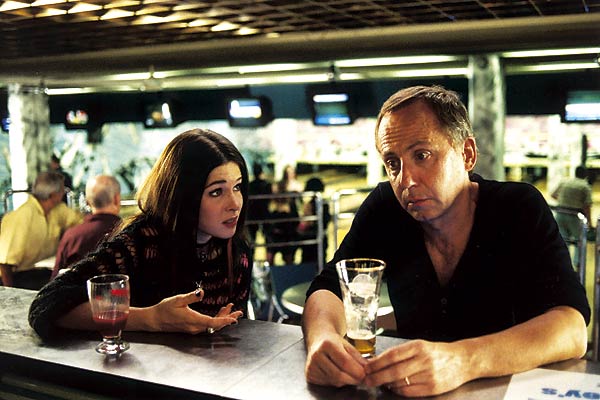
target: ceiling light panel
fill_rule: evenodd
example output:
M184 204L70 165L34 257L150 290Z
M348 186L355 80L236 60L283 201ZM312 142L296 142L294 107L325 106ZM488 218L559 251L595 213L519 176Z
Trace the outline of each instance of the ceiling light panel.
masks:
M1 5L0 6L0 12L16 10L19 9L26 8L30 6L28 3L19 2L15 1L6 1Z
M97 5L83 2L78 2L80 3L77 3L72 7L68 10L68 14L74 14L84 12L88 12L100 10L102 9L102 6Z
M105 14L100 17L100 20L107 20L123 18L134 16L134 12L120 9L109 9Z

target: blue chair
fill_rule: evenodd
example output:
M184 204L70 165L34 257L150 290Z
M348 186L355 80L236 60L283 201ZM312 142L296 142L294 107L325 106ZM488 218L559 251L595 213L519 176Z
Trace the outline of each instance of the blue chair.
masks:
M318 270L317 263L305 263L303 264L292 264L279 266L275 265L270 267L270 273L272 294L271 301L271 307L269 311L269 320L272 320L275 310L279 315L277 321L280 323L292 317L299 317L301 314L286 307L282 301L282 296L286 289L296 287L300 288L299 290L305 292L306 288L316 275Z

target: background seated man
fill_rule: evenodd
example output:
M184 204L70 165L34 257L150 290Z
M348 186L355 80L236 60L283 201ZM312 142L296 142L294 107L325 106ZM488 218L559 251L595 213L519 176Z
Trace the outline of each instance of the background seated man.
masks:
M86 185L86 200L91 209L91 214L86 216L83 223L67 230L60 241L56 255L55 265L52 274L52 279L58 274L59 270L66 268L85 257L88 253L96 248L98 244L120 224L121 220L119 216L121 196L120 191L120 185L114 177L106 175L99 175L89 179Z
M82 222L82 215L78 212L68 208L62 200L65 191L63 174L55 172L43 172L37 176L32 189L32 194L25 203L15 210L6 214L2 220L0 228L0 268L3 285L37 290L47 283L51 275L51 271L44 268L35 268L34 263L55 255L59 240L63 232L68 228Z
M378 185L363 203L333 260L313 282L304 308L303 327L307 350L306 377L310 383L338 386L362 384L385 387L402 396L430 396L449 391L473 379L513 374L552 362L584 356L587 348L587 324L590 318L590 310L584 289L572 267L568 251L545 199L534 186L524 183L491 181L471 172L476 164L477 150L466 109L456 94L439 87L418 86L400 90L384 103L377 119L375 140L389 180ZM343 258L369 257L385 260L388 290L395 314L398 336L409 340L367 360L343 338L346 330L343 305L334 263Z
M586 167L578 166L575 171L575 177L562 179L556 188L552 193L552 197L557 200L557 206L578 210L587 218L590 229L593 222L591 218L592 194L592 187L586 179L587 175ZM578 239L580 230L580 222L576 215L562 213L558 213L556 218L560 231L564 238L573 239Z

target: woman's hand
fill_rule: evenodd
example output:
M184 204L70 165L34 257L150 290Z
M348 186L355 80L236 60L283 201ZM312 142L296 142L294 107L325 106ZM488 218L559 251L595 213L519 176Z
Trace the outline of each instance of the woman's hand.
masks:
M239 318L244 314L240 311L231 311L233 304L231 303L221 309L215 317L211 317L200 313L191 309L188 305L202 300L204 292L196 290L196 291L166 298L154 306L144 309L137 309L136 311L140 313L139 317L131 318L132 311L136 314L135 310L130 311L130 319L134 324L142 318L146 319L147 329L142 330L169 332L181 332L193 334L204 332L213 332L221 329L226 326L236 323ZM136 327L131 325L128 320L127 330L136 330Z

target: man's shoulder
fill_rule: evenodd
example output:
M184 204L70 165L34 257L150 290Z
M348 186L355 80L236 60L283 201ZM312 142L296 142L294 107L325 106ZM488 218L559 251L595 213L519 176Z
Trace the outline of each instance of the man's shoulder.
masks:
M20 221L24 219L28 219L39 213L36 204L36 200L31 196L27 201L17 208L7 213L3 216L2 221L5 224L17 221Z
M541 192L534 186L525 182L501 181L481 179L475 181L479 183L480 190L480 194L486 195L495 200L502 201L506 198L523 198L523 196L532 196L537 197L542 196Z

